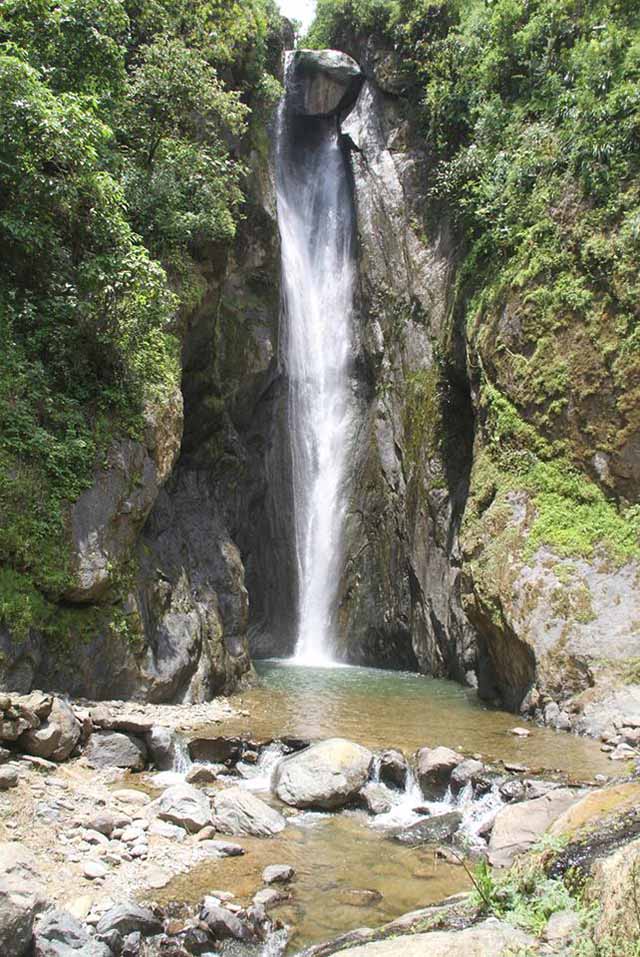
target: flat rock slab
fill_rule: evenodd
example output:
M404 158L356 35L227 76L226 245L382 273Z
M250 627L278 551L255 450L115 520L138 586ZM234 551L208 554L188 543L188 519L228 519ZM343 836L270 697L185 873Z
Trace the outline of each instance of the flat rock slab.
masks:
M286 825L285 819L279 812L272 808L254 794L240 787L231 787L220 792L214 799L214 827L220 832L233 835L251 835L261 837L270 837L282 831Z
M473 927L460 931L438 931L400 936L355 946L340 951L341 957L449 957L453 954L457 957L509 957L534 943L533 938L511 926L493 919L490 919Z
M394 841L410 846L417 846L430 843L444 843L450 840L459 828L462 821L462 813L455 811L427 818L405 828L394 835Z
M578 800L555 820L549 830L552 835L574 836L581 828L590 825L612 814L621 814L640 805L640 782L634 781L588 792L585 796Z
M489 859L492 866L508 868L518 854L523 853L536 843L558 817L582 797L582 793L566 788L557 788L538 798L506 806L497 813L489 844Z
M272 786L275 793L284 803L300 808L313 808L329 810L344 806L353 800L368 778L373 759L372 753L367 749L353 742L340 738L333 738L315 744L303 751L282 759L275 769Z
M217 736L209 738L195 738L188 743L188 749L189 755L193 761L206 762L226 765L237 762L240 758L244 747L243 738Z

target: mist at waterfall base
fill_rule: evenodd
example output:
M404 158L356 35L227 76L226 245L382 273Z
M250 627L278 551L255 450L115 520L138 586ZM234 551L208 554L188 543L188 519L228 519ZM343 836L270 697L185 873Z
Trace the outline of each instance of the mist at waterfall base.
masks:
M283 358L288 380L288 421L291 451L298 600L295 663L317 665L333 665L336 603L343 556L343 529L348 495L346 467L352 438L354 419L350 374L353 361L352 318L355 272L353 243L354 217L345 158L340 145L335 118L298 116L290 106L289 91L279 109L277 144L277 206L281 241ZM290 67L287 72L287 91L292 83Z

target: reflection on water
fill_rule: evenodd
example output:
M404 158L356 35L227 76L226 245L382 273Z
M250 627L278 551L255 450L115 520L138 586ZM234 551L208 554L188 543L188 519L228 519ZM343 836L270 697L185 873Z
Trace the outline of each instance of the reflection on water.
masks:
M162 893L162 901L182 899L196 903L217 887L232 890L245 904L261 886L261 873L265 866L274 863L290 864L296 869L296 879L290 886L291 899L271 912L292 927L290 952L361 926L375 927L404 913L440 900L449 895L469 888L469 880L463 867L436 860L429 848L410 848L391 841L367 825L366 816L361 812L346 812L338 815L305 814L291 820L285 830L274 839L234 838L247 849L246 856L203 864L169 884Z
M527 724L532 734L526 739L509 734L510 729L523 722L519 717L484 706L474 693L452 682L411 674L356 667L320 668L296 666L287 662L268 660L256 662L260 685L234 698L234 704L249 714L225 724L225 733L248 731L259 739L287 735L313 739L342 735L373 748L395 747L408 754L422 746L442 745L481 755L487 760L504 760L533 768L560 769L578 778L591 778L594 773L611 773L611 765L594 741Z

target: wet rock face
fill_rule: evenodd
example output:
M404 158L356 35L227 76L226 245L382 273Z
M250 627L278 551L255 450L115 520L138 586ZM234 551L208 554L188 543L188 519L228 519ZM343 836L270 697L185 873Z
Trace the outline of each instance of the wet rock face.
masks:
M459 812L454 811L423 819L403 829L394 835L394 840L402 844L413 847L428 844L446 843L450 841L459 828L462 822L462 816Z
M362 81L360 66L349 55L333 50L302 50L293 52L290 67L291 72L289 80L292 91L291 100L295 111L303 115L312 116L328 116L352 104Z
M424 797L428 800L437 800L443 797L449 786L453 771L464 762L464 756L445 747L437 747L432 749L428 748L423 748L418 751L416 757L416 773Z
M463 679L475 666L474 636L461 607L461 583L457 529L465 499L471 448L471 415L465 381L464 348L451 311L455 258L448 225L422 226L428 163L403 101L384 93L377 83L367 80L341 128L351 159L358 237L359 287L357 309L359 336L357 364L360 423L353 466L356 479L347 517L347 543L339 613L341 633L346 636L339 650L341 658L357 663L406 668ZM450 362L444 371L435 358L445 342L453 344Z
M113 445L107 456L107 467L97 472L92 487L82 494L74 506L71 514L73 583L64 594L66 600L77 602L93 602L102 597L134 544L162 486L171 472L179 451L182 434L183 415L182 396L177 391L162 408L147 409L146 419L146 442L123 441Z

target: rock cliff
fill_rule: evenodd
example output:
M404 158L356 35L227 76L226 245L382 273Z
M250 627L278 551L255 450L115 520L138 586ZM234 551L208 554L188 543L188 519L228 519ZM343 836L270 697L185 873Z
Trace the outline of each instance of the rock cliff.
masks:
M350 662L421 671L475 685L482 697L564 728L610 732L617 711L640 715L633 670L640 653L638 561L619 510L635 503L638 432L618 374L607 380L607 353L595 350L569 320L541 343L530 297L514 288L508 301L481 306L471 317L461 266L465 249L449 210L428 197L432 171L430 145L418 128L405 67L390 48L351 36L346 53L299 51L294 56L298 113L336 123L350 165L357 230L358 283L353 387L360 415L352 465L356 478L346 520L346 552L339 594L340 658ZM117 443L71 513L72 581L62 599L74 613L85 613L79 642L54 642L32 629L26 636L0 630L3 686L24 691L35 685L95 697L137 697L156 701L201 700L235 688L251 671L250 657L292 652L297 588L292 538L286 371L279 360L279 254L272 162L265 138L249 154L249 200L234 248L208 251L199 266L205 294L185 321L182 338L182 392L148 413L144 440ZM561 402L539 393L528 362L546 347L552 373L556 355L567 354ZM554 473L544 453L560 443L574 472ZM528 467L513 472L512 463L519 455ZM578 493L567 486L583 479Z

